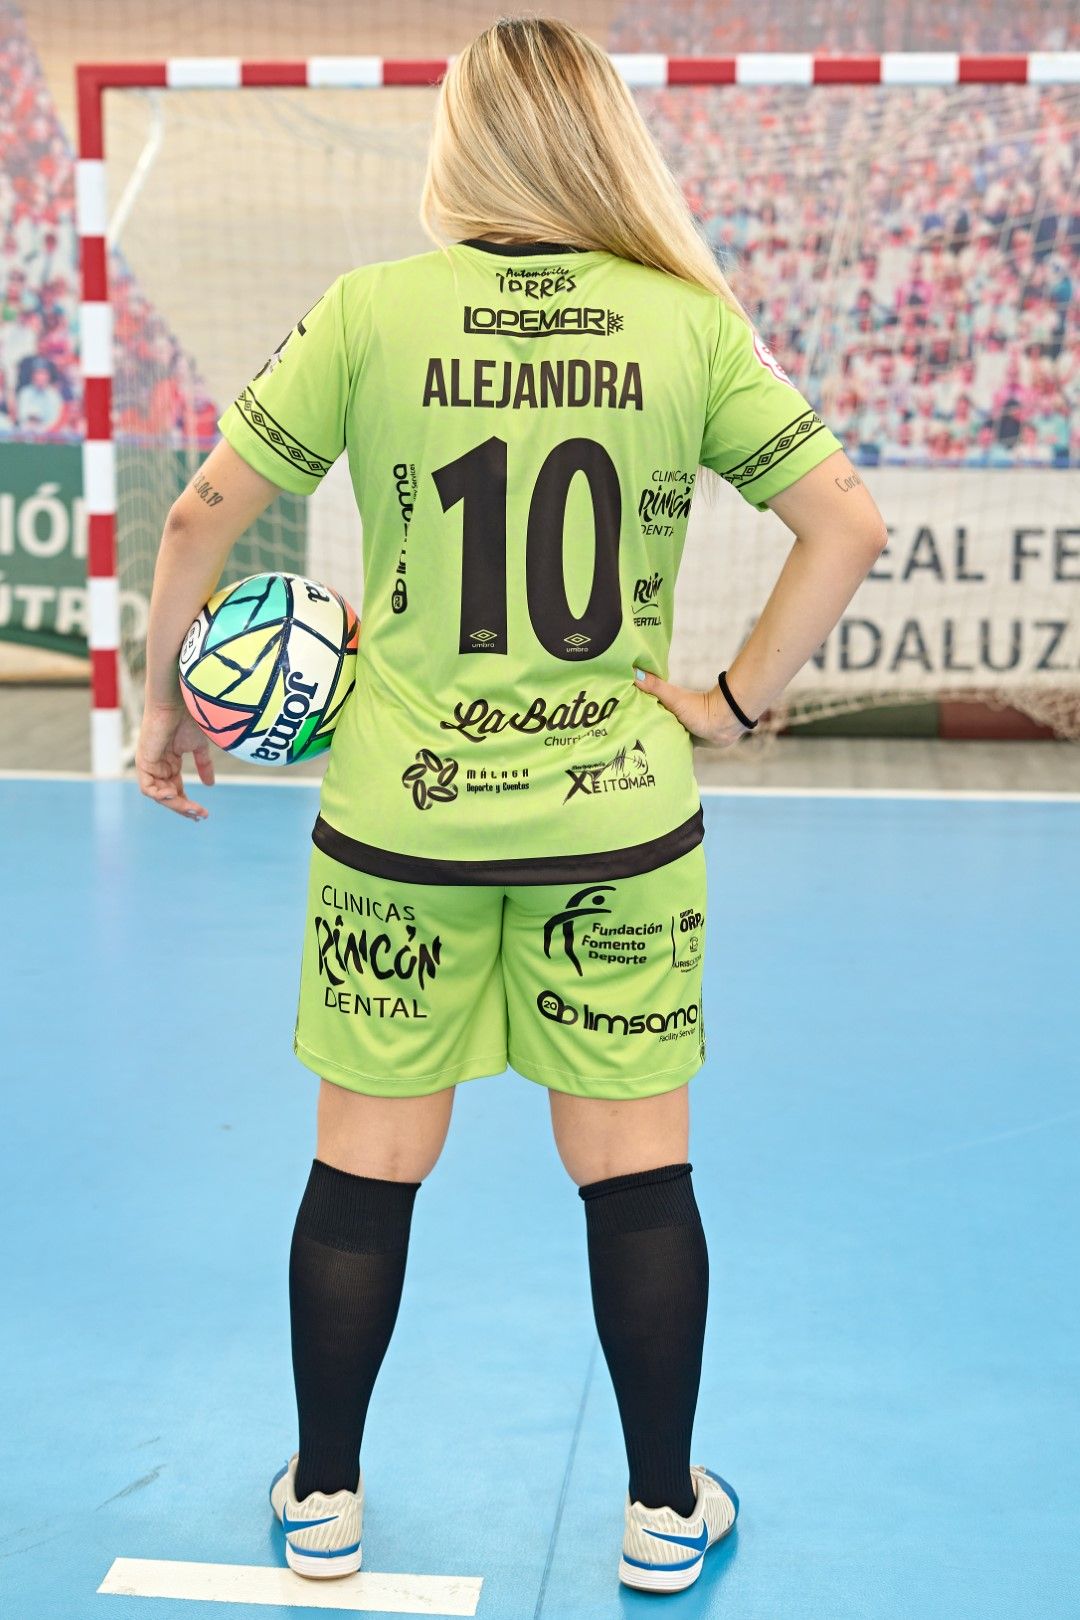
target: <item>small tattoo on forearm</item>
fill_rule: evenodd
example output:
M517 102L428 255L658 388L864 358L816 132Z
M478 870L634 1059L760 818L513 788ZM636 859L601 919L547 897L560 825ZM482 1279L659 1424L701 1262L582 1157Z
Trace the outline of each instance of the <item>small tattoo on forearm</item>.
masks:
M837 477L834 480L842 492L847 492L856 487L862 485L862 481L860 477L855 471L841 478Z
M223 502L224 497L210 483L205 477L198 476L194 481L193 486L196 493L208 506L213 507Z

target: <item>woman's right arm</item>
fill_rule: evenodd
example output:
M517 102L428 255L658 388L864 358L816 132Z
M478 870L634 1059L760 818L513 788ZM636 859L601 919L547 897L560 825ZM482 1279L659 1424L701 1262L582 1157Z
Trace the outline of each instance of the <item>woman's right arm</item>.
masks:
M214 775L209 741L188 714L180 695L177 661L180 647L187 630L214 591L234 543L280 492L280 488L258 473L223 439L171 508L164 530L156 563L148 626L145 708L136 755L137 776L142 794L191 820L206 819L207 809L186 797L181 770L183 755L192 753L201 782L212 786Z
M884 519L843 450L837 451L766 503L795 535L795 542L751 634L727 670L728 685L741 710L753 720L771 706L836 625L852 597L880 555L888 539ZM667 707L698 740L720 747L729 746L745 733L717 685L706 693L684 688L645 673L638 684Z

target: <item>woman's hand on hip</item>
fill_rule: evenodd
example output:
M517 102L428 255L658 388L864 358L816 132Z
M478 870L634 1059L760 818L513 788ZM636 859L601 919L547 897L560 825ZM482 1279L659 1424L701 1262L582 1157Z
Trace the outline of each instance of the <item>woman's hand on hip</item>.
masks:
M136 771L141 793L165 807L194 821L205 820L210 812L187 797L182 778L183 755L191 753L200 781L207 786L213 785L215 777L209 741L178 698L176 704L148 704L145 710L135 755Z
M727 704L718 686L705 692L672 684L649 672L636 671L636 685L644 692L654 697L678 719L696 742L716 748L728 748L747 733Z

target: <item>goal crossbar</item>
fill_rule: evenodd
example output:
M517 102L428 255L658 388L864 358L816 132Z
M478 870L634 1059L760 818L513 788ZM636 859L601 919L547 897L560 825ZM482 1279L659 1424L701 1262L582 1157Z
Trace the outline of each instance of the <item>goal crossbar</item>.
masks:
M318 57L290 60L250 60L237 57L183 57L157 61L80 64L76 70L79 153L76 169L76 210L81 270L80 353L86 429L82 455L83 493L87 518L88 632L91 673L91 752L94 776L119 776L125 763L120 688L120 597L116 534L116 471L112 411L113 326L108 277L104 96L109 89L235 89L284 88L361 89L437 86L453 58ZM842 55L783 52L687 57L653 53L611 55L627 85L639 89L694 86L863 86L905 87L1022 84L1041 86L1080 84L1080 52L1033 52L990 56L943 51Z

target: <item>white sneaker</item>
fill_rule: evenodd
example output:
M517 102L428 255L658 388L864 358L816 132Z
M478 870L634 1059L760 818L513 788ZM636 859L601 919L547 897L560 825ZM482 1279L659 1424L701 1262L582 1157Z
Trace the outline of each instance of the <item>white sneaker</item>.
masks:
M342 1576L360 1570L362 1558L363 1480L361 1473L356 1493L344 1489L332 1494L312 1492L300 1504L295 1497L294 1486L298 1456L297 1452L275 1476L270 1485L270 1504L284 1528L286 1561L291 1569L304 1576L322 1578Z
M727 1536L735 1524L740 1503L734 1489L723 1480L702 1466L691 1467L696 1494L694 1514L685 1519L669 1507L649 1508L627 1498L624 1541L618 1576L623 1584L641 1590L657 1592L680 1591L693 1584L701 1573L706 1549Z

